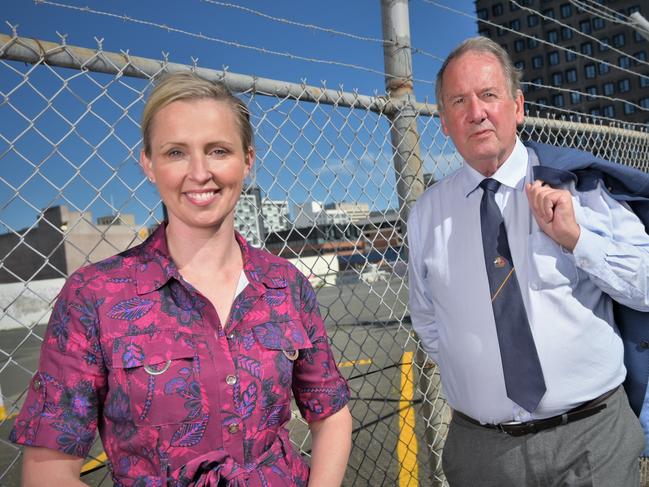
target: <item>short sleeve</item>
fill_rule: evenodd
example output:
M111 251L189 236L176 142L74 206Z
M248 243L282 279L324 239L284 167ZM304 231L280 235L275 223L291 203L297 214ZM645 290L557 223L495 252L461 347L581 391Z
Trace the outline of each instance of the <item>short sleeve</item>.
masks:
M298 280L300 287L300 314L303 325L313 346L301 352L294 365L293 374L293 392L297 405L306 421L311 422L322 420L340 410L350 401L350 391L346 380L341 374L334 358L325 326L319 311L318 305L314 291L307 279L298 272Z
M102 303L84 293L85 284L84 277L79 272L69 278L56 300L47 328L40 355L39 366L29 385L26 399L15 421L10 437L12 442L23 445L49 448L80 457L86 456L94 440L98 422L98 414L102 396L105 392L106 376L99 340L97 307Z

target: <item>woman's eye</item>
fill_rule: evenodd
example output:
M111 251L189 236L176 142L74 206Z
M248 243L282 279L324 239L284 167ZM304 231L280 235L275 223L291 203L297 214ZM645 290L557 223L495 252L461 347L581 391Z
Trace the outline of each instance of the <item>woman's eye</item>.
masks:
M183 153L179 150L174 150L176 149L169 151L167 154L169 158L176 159L182 157Z
M227 152L225 149L221 148L214 148L211 153L216 156L223 156L227 154Z

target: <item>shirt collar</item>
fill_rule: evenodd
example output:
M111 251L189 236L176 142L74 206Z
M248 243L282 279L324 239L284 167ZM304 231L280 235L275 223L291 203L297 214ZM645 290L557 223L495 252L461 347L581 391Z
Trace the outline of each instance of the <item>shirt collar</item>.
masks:
M492 178L500 182L501 184L516 190L522 191L527 173L528 161L528 153L525 147L517 136L513 151L507 159L495 173ZM466 162L464 160L461 177L462 192L465 196L469 196L478 187L480 183L485 177Z
M172 278L180 281L182 280L176 266L169 253L166 236L166 222L163 222L141 246L140 258L135 269L136 285L138 294L145 294L157 290L163 286ZM243 263L243 270L250 284L258 291L262 293L268 288L278 289L287 287L287 280L268 272L258 255L259 250L251 248L245 238L235 231L235 237L242 251Z

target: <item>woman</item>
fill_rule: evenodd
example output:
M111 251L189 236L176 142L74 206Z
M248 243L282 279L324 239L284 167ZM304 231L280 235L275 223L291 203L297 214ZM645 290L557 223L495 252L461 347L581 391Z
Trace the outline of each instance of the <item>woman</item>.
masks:
M118 255L75 272L66 283L54 307L42 349L40 364L12 433L12 441L25 445L23 485L82 485L78 475L98 427L116 486L308 486L340 486L351 446L351 416L346 406L350 392L334 361L312 288L304 276L284 260L250 246L234 230L235 206L255 157L248 108L223 86L186 73L167 76L154 88L143 112L141 165L149 180L155 184L168 211L168 219L144 243ZM311 470L290 444L285 424L290 420L291 389L313 436Z

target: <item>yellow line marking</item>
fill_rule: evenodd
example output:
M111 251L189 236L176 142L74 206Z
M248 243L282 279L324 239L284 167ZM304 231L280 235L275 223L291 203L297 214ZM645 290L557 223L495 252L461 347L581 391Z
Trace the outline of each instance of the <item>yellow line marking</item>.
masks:
M372 360L370 359L361 359L359 360L342 362L338 363L338 367L351 367L355 365L367 365L372 364Z
M512 275L514 271L514 267L512 267L512 268L506 277L503 282L497 290L493 297L491 299L492 303L495 299L499 294Z
M414 393L413 352L407 351L403 353L401 371L401 396L399 404L399 437L397 447L397 452L399 464L399 487L414 487L419 486L417 457L418 449L418 444L414 429L415 423L415 413L412 404Z
M8 419L6 413L6 408L2 405L0 403L0 421L7 419Z
M84 465L83 466L81 470L81 473L83 473L94 468L103 464L107 461L107 457L104 451L102 453L98 455L95 459L91 460Z

